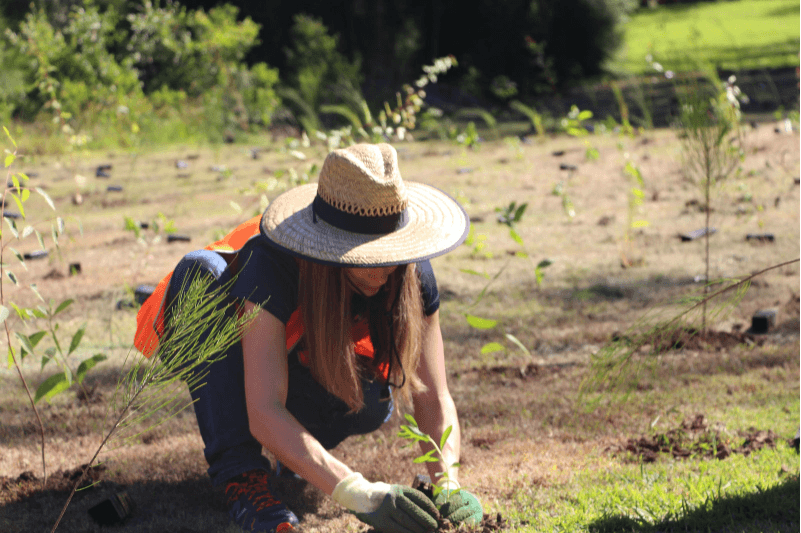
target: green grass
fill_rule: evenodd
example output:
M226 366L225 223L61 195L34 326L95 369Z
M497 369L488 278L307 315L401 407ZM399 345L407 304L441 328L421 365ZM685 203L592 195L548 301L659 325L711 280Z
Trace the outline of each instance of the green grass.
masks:
M611 71L623 74L641 74L654 72L645 58L649 54L667 69L678 71L694 70L699 63L708 62L720 69L737 70L799 66L799 0L742 0L735 1L660 6L656 9L639 9L625 26L624 45L610 66Z
M562 495L559 499L549 498L551 505L545 508L532 501L520 500L518 504L530 503L531 531L587 531L600 532L643 531L780 531L789 526L787 522L777 523L777 517L783 516L788 522L798 524L798 456L794 450L782 444L775 449L757 452L748 456L737 455L723 461L667 460L648 465L638 464L622 464L617 470L578 475L574 482L558 489ZM782 471L782 466L794 473Z
M732 445L743 443L738 433L752 427L775 430L778 436L776 448L763 448L748 455L735 453L723 460L697 458L677 459L662 453L655 463L644 464L624 453L609 461L611 451L599 449L585 469L575 472L569 480L561 484L541 487L529 484L518 490L501 506L504 516L512 520L529 522L515 531L524 532L555 531L587 531L595 533L625 532L732 531L742 532L797 531L799 520L799 460L797 452L784 440L794 434L797 426L798 399L789 400L781 394L788 384L773 385L766 378L771 371L752 371L740 376L731 374L715 375L704 380L704 387L682 387L668 378L663 380L664 389L637 395L626 405L619 405L614 411L647 411L657 405L672 406L650 432L656 434L678 426L688 407L703 405L710 421L723 423ZM767 382L747 391L749 382L758 381L760 377ZM774 367L771 373L780 378L782 370ZM726 386L736 389L731 396L725 393ZM685 411L683 415L675 412L675 407Z

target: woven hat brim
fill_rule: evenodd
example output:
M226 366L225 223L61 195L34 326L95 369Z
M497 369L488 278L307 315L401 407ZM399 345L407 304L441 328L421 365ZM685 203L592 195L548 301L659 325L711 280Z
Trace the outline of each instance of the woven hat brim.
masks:
M460 204L446 193L434 187L416 182L405 182L408 198L408 224L390 234L374 235L349 232L330 225L319 217L314 221L311 205L317 193L317 184L308 184L293 188L274 199L265 211L261 223L261 232L272 245L293 255L324 264L336 266L369 267L400 265L420 261L442 255L458 247L466 239L469 229L469 218Z

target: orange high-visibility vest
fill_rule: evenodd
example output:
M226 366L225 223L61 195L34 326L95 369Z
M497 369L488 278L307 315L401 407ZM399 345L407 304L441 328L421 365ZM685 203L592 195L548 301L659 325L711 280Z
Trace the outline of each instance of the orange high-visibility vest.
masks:
M164 333L164 315L167 289L173 272L170 272L159 282L154 291L143 304L137 314L137 326L134 342L135 347L147 357L151 357L158 347L159 339ZM261 216L256 216L240 225L223 238L205 247L204 249L231 256L240 251L249 240L259 235ZM369 333L369 325L367 320L363 318L355 323L351 330L351 338L354 344L354 353L373 359L375 352ZM288 353L301 340L304 330L300 309L296 309L290 317L286 325L286 347ZM385 362L378 365L377 370L386 379L388 375L388 364ZM300 352L299 356L302 363L309 366L308 352Z

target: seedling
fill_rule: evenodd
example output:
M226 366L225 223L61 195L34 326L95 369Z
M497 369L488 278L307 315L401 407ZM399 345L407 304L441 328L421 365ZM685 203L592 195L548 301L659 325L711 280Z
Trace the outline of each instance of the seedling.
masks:
M451 468L459 468L459 463L454 463L448 466L445 461L442 451L452 431L452 426L448 426L443 433L438 444L432 437L420 430L414 417L410 414L404 414L409 425L401 425L398 436L402 438L410 441L409 447L413 446L415 442L429 443L434 448L412 460L414 464L418 464L430 462L442 462L445 466L445 470L436 474L440 476L440 485L435 484L432 479L432 488L434 499L444 490L447 497L457 493L462 489L459 488L451 490L443 487L449 481L456 482L451 476Z

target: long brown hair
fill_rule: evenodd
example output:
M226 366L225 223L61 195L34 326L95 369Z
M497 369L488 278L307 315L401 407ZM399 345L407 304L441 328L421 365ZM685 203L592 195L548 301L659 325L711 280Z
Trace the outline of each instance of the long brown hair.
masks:
M300 265L298 302L303 320L305 345L308 350L312 376L329 392L341 399L355 412L363 407L362 377L370 377L354 352L350 334L353 323L351 304L355 291L347 279L344 268L327 266L301 259ZM425 389L416 372L422 348L423 311L420 284L415 264L400 265L390 276L386 284L378 294L368 299L369 305L366 311L370 327L371 340L375 349L375 363L388 362L390 370L388 382L400 393L403 401L410 402L411 394Z

